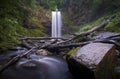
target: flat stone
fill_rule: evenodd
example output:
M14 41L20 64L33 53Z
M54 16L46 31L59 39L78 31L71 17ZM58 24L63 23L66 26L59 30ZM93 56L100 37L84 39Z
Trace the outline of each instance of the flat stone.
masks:
M95 79L113 79L113 75L114 77L113 73L115 64L115 53L116 55L115 50L115 48L113 44L97 43L91 43L87 45L86 45L79 49L75 55L74 54L74 58L79 64L84 65L84 66L92 71L93 71L93 73L95 77Z

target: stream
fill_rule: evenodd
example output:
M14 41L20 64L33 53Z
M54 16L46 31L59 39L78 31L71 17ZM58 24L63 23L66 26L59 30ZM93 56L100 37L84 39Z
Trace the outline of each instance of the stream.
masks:
M22 58L17 62L13 64L7 68L1 73L0 74L0 79L94 79L93 75L91 74L92 72L88 69L84 68L84 66L79 67L79 66L80 65L76 66L76 61L73 60L67 61L61 57L56 55L37 55L35 54L36 50L34 50L26 57ZM25 48L21 49L15 50L10 50L7 52L3 54L0 54L0 67L1 67L6 63L12 58L18 55L20 55L26 52L27 51L29 51Z
M3 71L0 75L0 79L73 79L71 74L69 70L67 62L61 57L53 55L43 56L45 55L37 55L33 52L35 52L35 50L30 53L32 54L29 54L26 58L22 58L17 62L13 64ZM17 50L11 50L6 53L3 56L1 53L0 58L0 67L4 66L2 65L8 62L9 59L13 57L21 54L26 52L28 50L24 48L25 49Z

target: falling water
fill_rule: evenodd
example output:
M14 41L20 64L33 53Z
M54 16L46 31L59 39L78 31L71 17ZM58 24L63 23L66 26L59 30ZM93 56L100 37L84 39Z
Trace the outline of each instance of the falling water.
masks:
M61 37L61 31L62 23L61 12L56 9L56 11L52 11L52 37Z

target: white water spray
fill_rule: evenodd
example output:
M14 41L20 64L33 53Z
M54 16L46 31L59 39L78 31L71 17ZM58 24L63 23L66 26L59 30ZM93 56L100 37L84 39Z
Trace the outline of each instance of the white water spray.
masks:
M56 9L56 11L52 11L52 37L61 37L61 31L62 23L61 12Z

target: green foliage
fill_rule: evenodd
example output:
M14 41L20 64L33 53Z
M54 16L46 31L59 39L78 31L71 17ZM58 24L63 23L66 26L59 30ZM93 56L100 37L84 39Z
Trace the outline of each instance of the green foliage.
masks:
M14 19L4 18L6 19L0 19L0 48L4 49L9 47L12 46L13 46L20 43L16 38L15 35L17 34L16 30L18 25L18 22Z
M105 17L101 17L103 18L100 18L97 20L87 24L79 26L81 27L78 33L85 32L89 30L95 26L99 25L102 21L103 22Z
M69 29L70 28L71 28L71 26L76 27L76 28L73 28L72 30L70 29L70 33L73 30L73 29L75 30L77 28L80 28L80 32L83 32L88 30L94 26L96 25L96 21L94 20L98 20L98 19L107 15L109 15L114 14L116 9L120 9L120 0L113 0L115 1L111 0L73 0L75 1L71 0L70 1L68 0L69 1L69 5L66 6L68 7L64 10L64 14L63 15L65 18L64 23L65 21L65 27ZM72 33L77 32L75 31Z
M15 46L21 43L21 41L17 39L18 37L16 36L35 36L33 37L41 36L45 36L44 29L39 20L40 18L39 16L38 18L39 13L40 13L44 10L37 4L36 0L0 0L0 50L6 50L7 48ZM37 13L38 15L36 15ZM26 26L25 24L26 22Z
M117 11L117 12L111 15L108 15L98 19L98 20L92 22L84 25L82 26L81 24L80 28L81 27L79 31L80 32L76 32L79 33L84 32L90 30L92 28L94 28L92 27L100 24L100 23L104 21L104 19L112 16L114 16L116 17L112 19L109 23L104 29L107 31L112 32L120 32L120 10Z
M25 35L30 36L35 36L33 37L38 36L44 36L45 35L41 30L41 28L35 29L29 29L22 27L14 18L10 19L12 18L6 18L4 19L0 19L0 25L1 23L0 27L0 31L1 29L0 34L0 48L2 49L6 49L12 46L14 46L21 43L20 42L19 40L18 40L16 36L22 35L23 36L27 36Z
M115 18L110 21L110 22L105 29L108 31L113 32L120 32L120 11L118 11L115 15L114 13L115 17Z
M55 10L59 7L57 6L61 4L65 1L63 0L41 0L41 2L49 6L51 8L49 9Z
M29 17L28 19L27 17L28 24L28 28L37 28L43 30L44 30L43 26L41 24L38 20L37 18L33 17Z
M98 4L99 2L99 4L103 1L99 0L93 0L93 3Z

